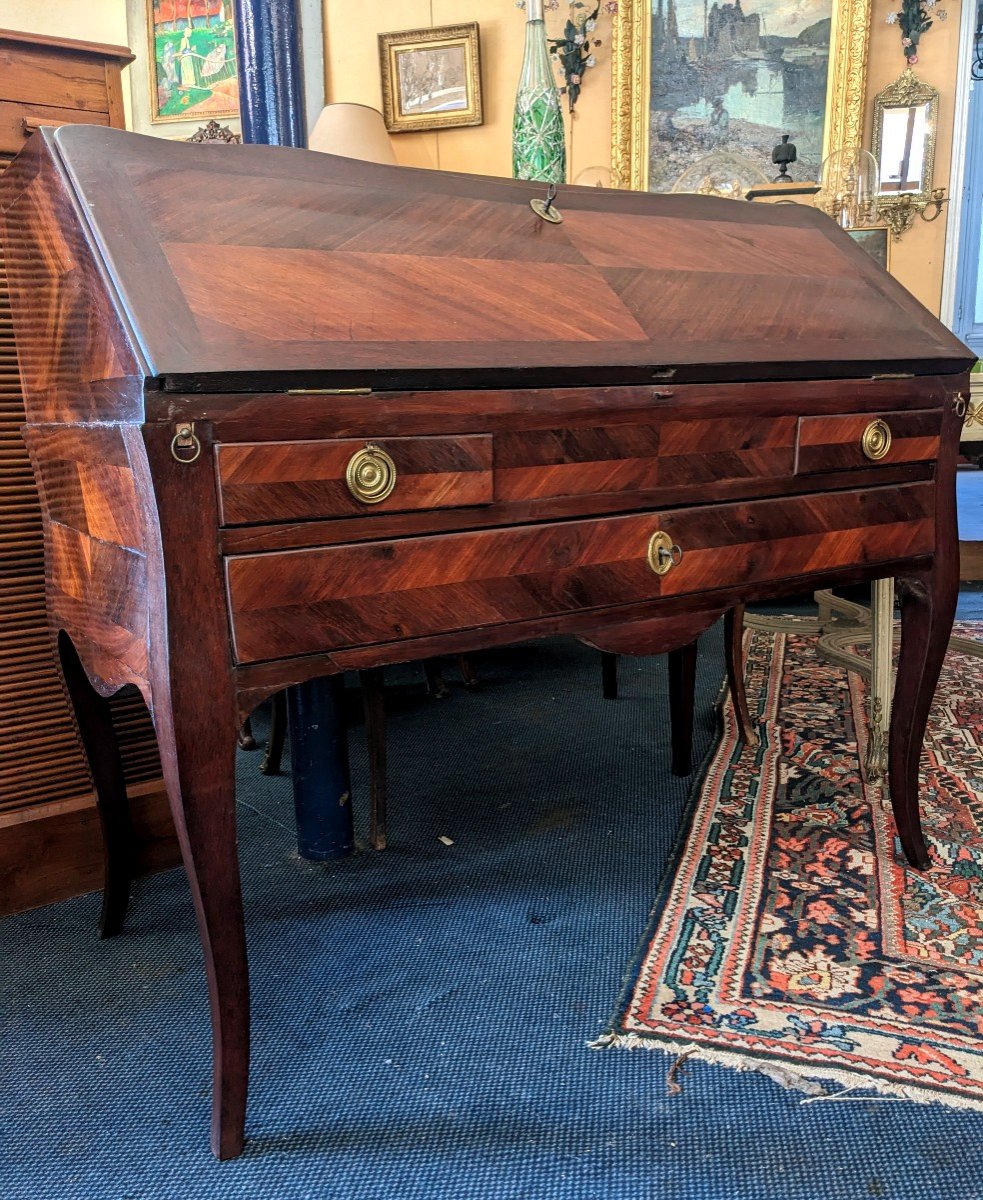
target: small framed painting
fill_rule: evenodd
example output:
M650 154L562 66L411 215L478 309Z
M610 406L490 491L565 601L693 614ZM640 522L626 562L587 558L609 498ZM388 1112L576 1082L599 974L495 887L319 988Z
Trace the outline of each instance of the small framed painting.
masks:
M421 131L479 125L483 122L480 76L479 28L476 22L430 29L378 34L379 42L384 119L389 132Z
M855 228L847 230L849 236L883 267L886 271L890 271L890 248L889 229L884 227Z
M151 122L158 123L231 117L239 113L239 100L232 0L146 0L149 47Z

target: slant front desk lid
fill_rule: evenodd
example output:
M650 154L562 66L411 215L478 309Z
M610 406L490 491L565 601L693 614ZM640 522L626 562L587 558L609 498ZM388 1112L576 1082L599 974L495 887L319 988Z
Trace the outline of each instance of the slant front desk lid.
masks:
M770 206L690 195L654 195L564 186L556 199L563 223L547 223L530 208L530 198L544 197L546 185L372 164L297 149L182 144L96 127L65 127L46 135L66 174L116 302L151 375L171 389L234 390L303 385L389 387L543 385L696 380L770 379L959 371L971 363L972 354L824 214L801 205Z

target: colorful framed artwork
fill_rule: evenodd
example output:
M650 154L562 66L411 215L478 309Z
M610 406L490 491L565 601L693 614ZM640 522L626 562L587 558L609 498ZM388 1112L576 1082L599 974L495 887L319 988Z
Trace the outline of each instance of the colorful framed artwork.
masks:
M771 171L771 152L783 134L790 134L799 158L789 172L799 183L818 180L821 161L831 149L862 143L863 107L871 0L804 0L791 6L784 0L748 0L736 4L687 0L622 0L613 21L613 129L612 168L628 188L660 192L681 190L721 153L739 157L750 167Z
M886 271L890 271L890 245L889 230L887 226L847 229L849 236L883 267Z
M232 0L146 0L149 44L151 122L158 123L233 117L239 113L239 100Z
M387 129L391 132L421 131L479 125L483 122L480 71L479 27L476 22L458 25L378 35L383 99L382 109Z

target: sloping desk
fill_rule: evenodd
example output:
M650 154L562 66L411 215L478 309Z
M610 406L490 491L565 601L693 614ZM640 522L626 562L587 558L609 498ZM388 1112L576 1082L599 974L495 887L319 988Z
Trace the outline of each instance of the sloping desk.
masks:
M825 216L798 206L765 207L705 198L566 189L547 220L537 185L386 167L261 146L232 154L84 127L38 134L2 177L2 225L17 250L9 266L32 455L45 506L49 617L102 803L120 804L119 762L103 698L127 684L139 687L151 708L198 919L208 976L214 1037L213 1149L223 1158L242 1150L248 1073L248 981L234 820L235 729L258 702L283 687L321 675L560 633L578 635L607 651L657 654L687 644L735 604L893 574L901 592L903 636L890 753L890 792L904 852L917 867L929 861L918 819L918 756L957 595L953 474L970 353Z

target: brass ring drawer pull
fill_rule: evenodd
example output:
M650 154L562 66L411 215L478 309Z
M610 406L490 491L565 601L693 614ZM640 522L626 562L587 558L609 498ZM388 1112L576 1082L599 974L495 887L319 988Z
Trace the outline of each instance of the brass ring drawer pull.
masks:
M675 566L679 565L683 557L683 552L679 545L674 543L669 534L663 531L657 531L649 540L647 555L649 565L654 572L659 575L665 575Z
M862 451L867 458L874 461L880 460L887 456L891 446L892 438L891 430L885 421L878 418L868 424L862 436L861 443Z
M383 501L391 494L396 484L397 470L392 458L378 446L368 443L364 448L356 452L349 461L346 470L346 484L353 497L366 504L375 504Z

